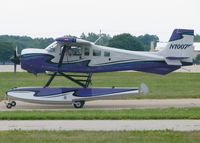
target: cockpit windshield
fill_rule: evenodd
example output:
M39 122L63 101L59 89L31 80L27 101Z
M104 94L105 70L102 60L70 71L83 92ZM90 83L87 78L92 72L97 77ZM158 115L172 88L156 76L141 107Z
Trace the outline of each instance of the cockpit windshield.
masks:
M55 51L55 49L58 45L58 42L56 41L54 42L48 46L47 47L46 49L51 52L51 51Z

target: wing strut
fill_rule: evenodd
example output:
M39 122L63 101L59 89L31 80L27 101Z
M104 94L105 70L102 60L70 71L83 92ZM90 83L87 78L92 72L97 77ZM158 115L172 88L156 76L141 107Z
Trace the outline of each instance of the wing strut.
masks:
M63 47L61 55L59 60L58 67L59 69L61 67L63 62L64 56L67 46L65 44L64 47Z
M62 50L61 54L58 65L58 70L62 65L63 61L65 52L67 47L68 46L64 45ZM44 88L49 86L57 74L57 72L54 72L51 76L50 78L44 87Z

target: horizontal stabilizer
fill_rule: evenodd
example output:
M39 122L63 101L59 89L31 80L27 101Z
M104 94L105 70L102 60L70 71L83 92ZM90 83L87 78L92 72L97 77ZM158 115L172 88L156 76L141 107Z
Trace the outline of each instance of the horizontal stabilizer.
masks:
M166 58L166 60L165 60L168 65L173 65L182 66L182 64L180 60L178 59L170 59Z

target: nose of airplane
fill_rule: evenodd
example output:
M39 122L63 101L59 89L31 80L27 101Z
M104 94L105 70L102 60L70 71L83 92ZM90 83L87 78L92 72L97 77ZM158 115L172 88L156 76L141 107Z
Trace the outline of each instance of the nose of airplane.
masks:
M45 72L43 68L44 63L46 59L44 57L45 53L46 55L46 50L44 49L37 49L30 48L22 50L21 55L20 62L21 60L21 68L31 73L35 73L34 74Z
M28 48L24 49L23 49L21 53L21 55L34 54L44 54L48 52L44 49Z

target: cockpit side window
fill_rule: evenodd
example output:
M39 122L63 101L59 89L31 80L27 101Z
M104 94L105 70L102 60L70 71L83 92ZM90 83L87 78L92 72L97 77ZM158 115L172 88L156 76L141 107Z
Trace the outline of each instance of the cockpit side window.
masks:
M71 55L76 56L81 56L82 54L82 49L79 47L72 47L71 50Z

